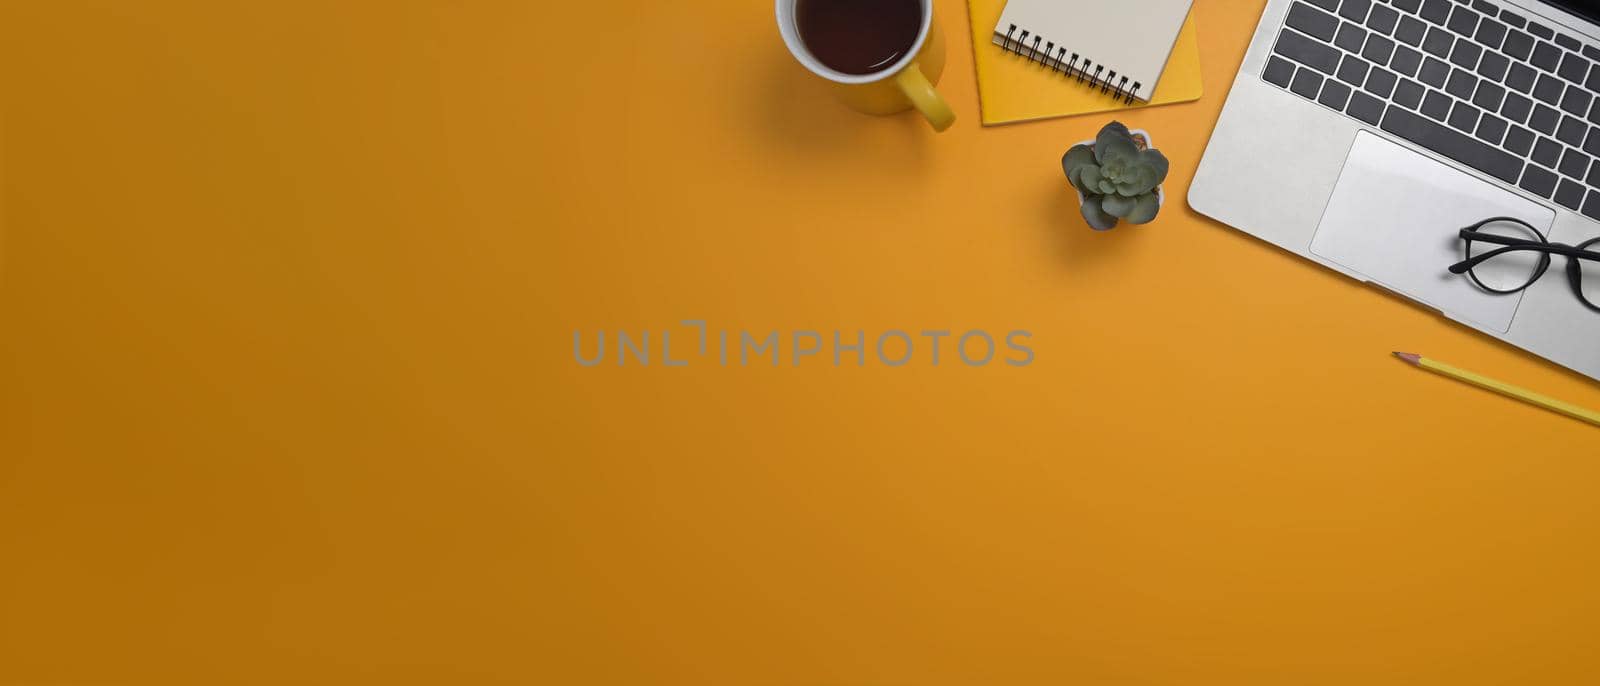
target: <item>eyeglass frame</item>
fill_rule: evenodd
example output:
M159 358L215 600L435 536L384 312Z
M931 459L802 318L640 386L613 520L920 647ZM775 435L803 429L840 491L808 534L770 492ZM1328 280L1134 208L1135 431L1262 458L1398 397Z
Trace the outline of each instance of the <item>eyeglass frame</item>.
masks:
M1453 274L1465 273L1481 288L1492 293L1509 294L1525 290L1544 276L1551 263L1551 253L1568 257L1568 280L1576 297L1589 309L1600 313L1600 306L1585 297L1582 290L1583 274L1578 260L1591 260L1600 265L1600 251L1586 250L1591 245L1600 244L1600 235L1575 246L1549 242L1541 232L1526 221L1517 218L1500 216L1489 218L1461 229L1458 235L1464 241L1463 253L1467 252L1472 241L1504 246L1458 262L1449 266L1448 271ZM1534 250L1541 254L1539 264L1530 279L1521 286L1510 289L1499 289L1488 286L1472 271L1474 267L1497 256L1522 250ZM1481 227L1496 222L1508 222L1527 228L1539 241L1506 237L1479 231ZM1600 270L1590 277L1600 280Z

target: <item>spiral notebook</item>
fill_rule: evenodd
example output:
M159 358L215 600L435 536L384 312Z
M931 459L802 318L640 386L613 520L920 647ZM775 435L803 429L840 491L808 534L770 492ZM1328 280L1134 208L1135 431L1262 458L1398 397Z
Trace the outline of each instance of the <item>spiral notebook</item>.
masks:
M1198 41L1188 0L968 0L983 123L987 125L1197 100L1202 94Z

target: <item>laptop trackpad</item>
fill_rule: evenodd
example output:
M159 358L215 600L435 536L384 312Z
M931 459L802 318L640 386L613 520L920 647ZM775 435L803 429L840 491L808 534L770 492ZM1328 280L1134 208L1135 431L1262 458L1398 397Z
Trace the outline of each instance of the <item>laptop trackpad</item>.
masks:
M1346 267L1387 288L1494 331L1506 333L1523 294L1497 295L1478 290L1467 277L1450 274L1446 267L1462 258L1461 228L1493 216L1509 216L1525 220L1547 236L1555 215L1552 210L1411 150L1363 131L1358 134L1309 248L1312 253Z

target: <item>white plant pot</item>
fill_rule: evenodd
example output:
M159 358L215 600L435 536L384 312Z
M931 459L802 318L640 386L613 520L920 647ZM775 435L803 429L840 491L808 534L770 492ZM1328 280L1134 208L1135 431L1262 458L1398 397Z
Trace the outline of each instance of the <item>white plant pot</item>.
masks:
M1140 129L1130 129L1129 133L1136 136L1142 136L1145 141L1146 148L1154 149L1153 139L1146 130ZM1164 206L1164 192L1162 186L1158 184L1156 191L1158 202L1158 214L1161 207ZM1077 194L1080 205L1084 202L1085 198L1084 194L1074 186L1069 183L1069 187L1073 188ZM1091 147L1095 144L1095 139L1090 139L1076 143L1072 147L1079 145L1087 145Z

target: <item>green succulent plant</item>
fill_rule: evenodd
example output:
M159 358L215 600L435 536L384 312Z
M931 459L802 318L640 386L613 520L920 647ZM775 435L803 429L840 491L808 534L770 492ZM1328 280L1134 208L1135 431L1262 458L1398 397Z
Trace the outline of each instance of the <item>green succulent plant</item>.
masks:
M1127 128L1119 122L1113 121L1100 130L1093 145L1082 144L1073 146L1062 156L1062 167L1070 183L1083 194L1082 214L1092 229L1105 230L1113 228L1120 218L1134 224L1144 224L1154 219L1159 208L1158 188L1168 173L1169 162L1158 150L1141 148Z

